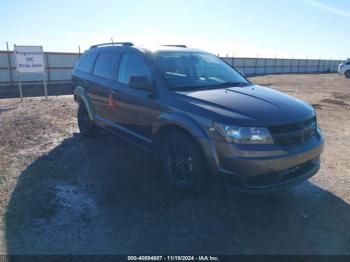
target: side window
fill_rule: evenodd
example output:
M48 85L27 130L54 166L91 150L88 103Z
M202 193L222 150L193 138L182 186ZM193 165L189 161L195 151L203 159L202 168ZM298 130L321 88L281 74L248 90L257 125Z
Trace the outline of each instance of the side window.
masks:
M128 84L131 76L145 76L151 79L151 73L148 67L138 54L123 54L121 60L119 67L118 74L118 81L125 84Z
M103 53L100 53L96 60L93 71L93 75L94 75L109 79L114 79L114 74L117 62L117 53L107 52Z
M350 65L350 61L346 63L346 65Z
M90 73L93 66L93 65L96 55L95 53L85 53L80 59L76 67L76 70L87 73Z

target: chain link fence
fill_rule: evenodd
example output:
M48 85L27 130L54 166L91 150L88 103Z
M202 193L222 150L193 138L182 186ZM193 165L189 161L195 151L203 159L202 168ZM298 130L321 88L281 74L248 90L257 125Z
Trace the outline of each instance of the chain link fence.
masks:
M335 73L341 60L290 59L276 58L253 58L231 57L221 57L227 63L248 76L271 74L301 74L310 73L314 74L321 73ZM46 76L48 83L66 82L70 80L72 70L80 55L79 53L45 52ZM0 85L16 85L18 80L16 72L14 55L12 51L0 51ZM33 74L22 75L22 82L26 84L34 82L42 81L42 75Z

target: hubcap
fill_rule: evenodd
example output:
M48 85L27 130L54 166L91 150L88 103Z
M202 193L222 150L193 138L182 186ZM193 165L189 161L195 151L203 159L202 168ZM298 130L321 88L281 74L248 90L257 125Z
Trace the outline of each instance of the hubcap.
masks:
M168 158L168 169L172 178L178 180L176 181L182 184L187 184L191 182L193 178L193 161L192 157L186 147L182 145L177 143L173 143L170 147L169 149Z

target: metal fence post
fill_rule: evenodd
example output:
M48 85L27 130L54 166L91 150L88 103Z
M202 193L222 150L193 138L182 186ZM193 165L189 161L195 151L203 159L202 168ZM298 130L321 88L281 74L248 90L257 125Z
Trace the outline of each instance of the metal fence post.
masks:
M258 52L257 55L255 63L255 75L257 75L257 73L258 69L257 71L258 65Z
M331 60L331 70L329 71L334 72L333 67L334 69L334 62L335 61Z
M22 84L21 74L22 73L18 72L18 85L19 89L20 99L21 103L23 101L23 97Z
M232 54L232 68L234 68L234 51Z
M11 62L10 53L9 49L8 42L6 42L7 49L7 53L8 67L10 79L11 86L15 85L14 84L12 73Z
M48 53L44 53L45 55L46 66L47 76L47 82L50 82L50 69L49 64Z
M246 58L243 58L243 71L245 75L247 75L246 70Z
M42 75L43 76L44 88L45 99L47 102L48 98L47 85L46 79L46 75L44 71Z

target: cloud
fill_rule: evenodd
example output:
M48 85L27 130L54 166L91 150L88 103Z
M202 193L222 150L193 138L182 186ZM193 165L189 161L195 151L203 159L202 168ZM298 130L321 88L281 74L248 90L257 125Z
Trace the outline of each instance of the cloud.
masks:
M328 5L323 3L321 3L315 0L305 0L303 1L311 5L319 8L330 13L332 13L338 15L339 15L350 18L350 11L345 11Z

